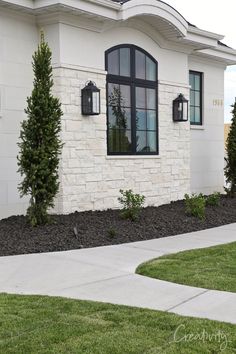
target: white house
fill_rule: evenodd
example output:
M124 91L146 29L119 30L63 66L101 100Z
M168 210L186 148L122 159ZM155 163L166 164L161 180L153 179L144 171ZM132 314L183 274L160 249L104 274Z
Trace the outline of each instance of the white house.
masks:
M68 213L78 210L91 210L118 207L119 189L131 189L146 196L147 205L158 205L183 198L185 193L196 192L209 193L222 190L223 185L224 147L224 71L226 66L236 64L236 51L220 43L224 36L199 29L192 25L177 11L166 3L156 0L138 0L122 1L98 0L0 0L0 218L26 212L27 199L20 199L17 187L21 177L17 172L17 145L21 121L25 118L26 97L31 94L33 76L32 72L31 59L39 40L39 32L42 28L53 53L54 83L55 94L60 98L64 112L62 137L64 144L60 170L60 191L55 208L58 213ZM91 79L101 91L101 114L87 117L81 113L81 90ZM173 102L181 92L189 102L189 120L185 122L173 122Z

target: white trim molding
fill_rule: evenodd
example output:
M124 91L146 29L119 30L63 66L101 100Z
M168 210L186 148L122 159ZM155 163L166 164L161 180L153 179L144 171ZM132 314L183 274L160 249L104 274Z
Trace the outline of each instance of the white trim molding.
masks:
M125 23L131 20L137 21L143 20L149 25L167 42L184 47L190 51L188 54L194 54L204 58L213 58L213 60L224 63L227 65L232 65L236 64L236 50L230 48L219 43L225 36L197 28L189 24L181 14L169 5L161 1L153 0L131 0L123 4L118 3L108 0L10 0L0 0L0 9L12 9L22 13L29 13L34 16L38 25L45 21L50 23L50 17L53 24L55 21L55 16L68 14L66 21L70 21L69 14L73 20L73 25L76 26L76 20L79 26L84 26L82 16L87 21L93 31L101 31L110 23ZM65 19L58 19L57 22L61 22ZM180 51L185 49L179 49Z

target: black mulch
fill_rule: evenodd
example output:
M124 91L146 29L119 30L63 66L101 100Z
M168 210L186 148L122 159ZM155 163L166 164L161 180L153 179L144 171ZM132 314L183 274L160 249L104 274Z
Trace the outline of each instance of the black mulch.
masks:
M76 212L69 215L58 215L52 217L53 223L49 225L35 228L30 227L26 221L26 217L22 216L13 216L0 221L0 256L34 253L71 250L83 247L85 248L124 243L163 237L205 229L236 222L236 199L227 198L222 196L219 207L207 207L206 215L206 219L202 221L194 217L185 216L184 201L179 201L158 207L149 207L142 210L139 220L135 222L124 220L120 217L120 211L116 210L80 212ZM74 227L79 231L77 237L75 236Z

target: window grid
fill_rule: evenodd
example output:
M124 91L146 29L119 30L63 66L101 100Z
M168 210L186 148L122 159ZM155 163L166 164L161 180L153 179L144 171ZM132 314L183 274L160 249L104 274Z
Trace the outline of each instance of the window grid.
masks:
M108 70L108 59L109 53L111 53L115 50L119 50L119 64L120 62L120 49L125 48L130 48L130 76L124 76L109 74L108 72L107 79L107 150L109 155L158 155L158 134L157 103L157 70L158 66L156 61L150 55L140 48L132 45L124 45L111 48L106 53L106 70ZM113 129L110 128L109 113L109 96L108 92L109 84L120 85L129 85L131 90L130 104L131 110L131 131L127 129L127 133L131 133L131 142L130 151L122 152L121 146L119 152L115 151L111 151L109 144L110 134ZM149 109L147 106L147 97L146 100L145 106L143 109L146 115L151 111L155 112L155 129L148 129L147 124L147 118L146 121L146 130L138 130L136 125L137 115L137 111L141 109L136 107L136 88L138 87L146 89L151 89L155 90L155 109ZM144 54L145 56L145 69L147 71L147 58L154 63L155 67L155 80L151 80L141 79L136 77L136 73L135 54L136 50ZM145 151L145 149L138 151L137 144L137 134L142 131L145 132L147 141L148 140L147 136L151 136L151 133L155 133L155 151ZM145 90L145 95L147 94L147 90ZM145 77L145 79L147 75L145 71ZM119 72L120 74L120 67Z
M191 86L190 91L190 124L193 125L202 125L202 72L190 71L189 74L189 82ZM196 88L197 84L196 83L198 79L199 81L199 88ZM199 103L196 103L196 97L199 97ZM191 81L193 81L193 86L192 88ZM198 120L197 115L199 115L199 119Z

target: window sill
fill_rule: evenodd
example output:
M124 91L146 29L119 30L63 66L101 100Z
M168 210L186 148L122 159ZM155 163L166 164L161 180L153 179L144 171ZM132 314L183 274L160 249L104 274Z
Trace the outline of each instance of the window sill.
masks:
M159 159L161 158L160 155L108 155L107 154L106 159L111 160L125 160L142 159Z
M205 130L205 126L203 125L191 125L190 123L190 129L193 130Z

